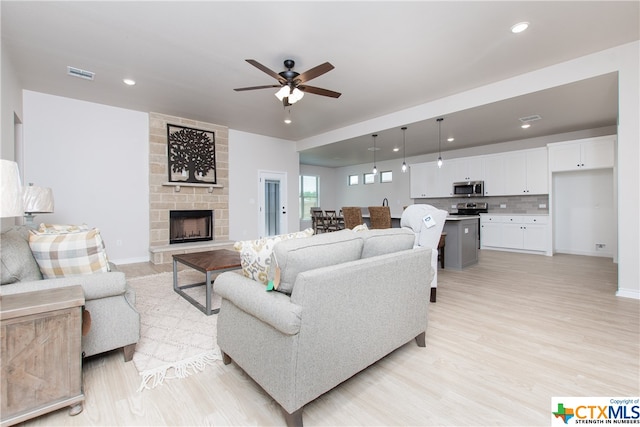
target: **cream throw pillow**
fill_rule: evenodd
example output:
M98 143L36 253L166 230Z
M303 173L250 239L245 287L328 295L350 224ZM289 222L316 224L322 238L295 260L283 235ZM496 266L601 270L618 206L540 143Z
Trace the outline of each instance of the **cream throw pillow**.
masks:
M283 240L298 238L304 238L313 235L313 228L308 229L298 232L262 238L255 240L239 241L234 244L234 249L240 252L242 271L245 277L250 278L266 285L269 279L273 248L276 243Z

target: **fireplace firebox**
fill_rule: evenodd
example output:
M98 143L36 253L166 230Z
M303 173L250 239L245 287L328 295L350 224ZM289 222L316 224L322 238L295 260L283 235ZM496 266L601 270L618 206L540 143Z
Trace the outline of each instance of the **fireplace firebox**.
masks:
M214 239L213 230L213 210L170 210L170 217L169 232L170 240L170 244L204 241L210 241Z

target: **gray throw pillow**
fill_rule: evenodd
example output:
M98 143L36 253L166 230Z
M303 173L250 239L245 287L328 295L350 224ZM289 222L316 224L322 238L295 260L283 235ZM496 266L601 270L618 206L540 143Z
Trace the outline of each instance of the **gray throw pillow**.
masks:
M1 270L0 272L2 285L9 284L21 281L41 280L42 276L38 266L31 252L28 241L28 230L23 227L17 227L4 232L0 237L0 258Z

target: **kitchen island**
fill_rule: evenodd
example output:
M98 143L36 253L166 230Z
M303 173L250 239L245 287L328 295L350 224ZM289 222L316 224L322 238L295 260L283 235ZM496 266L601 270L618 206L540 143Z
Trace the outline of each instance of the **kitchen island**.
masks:
M461 270L465 268L478 263L478 239L479 215L459 215L457 216L449 216L447 217L443 231L447 233L446 237L445 254L445 269Z

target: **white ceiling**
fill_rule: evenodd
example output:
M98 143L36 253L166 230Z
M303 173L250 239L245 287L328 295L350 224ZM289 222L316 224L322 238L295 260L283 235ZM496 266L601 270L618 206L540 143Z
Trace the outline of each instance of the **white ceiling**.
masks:
M581 56L640 39L640 1L431 2L286 2L150 1L135 2L3 1L0 6L3 55L7 53L25 89L142 111L152 111L224 125L237 130L298 141ZM443 150L613 125L617 122L617 74L611 74L446 116L442 124L443 139L451 133L457 140L452 144L443 143ZM338 99L309 94L293 107L293 124L283 124L283 105L274 97L275 89L235 92L233 88L274 84L275 80L244 61L252 58L277 72L284 70L283 59L294 59L299 73L327 61L336 67L308 84L343 93ZM336 166L369 162L370 134L301 152L301 163ZM437 152L438 138L435 117L407 126L406 156ZM390 148L403 144L400 128L379 131L379 160L402 157L402 152L393 153ZM67 76L67 65L97 73L94 82ZM518 118L535 114L542 116L525 134L518 126ZM514 36L508 29L519 20L532 23L528 31ZM131 88L121 83L124 77L134 78L138 83Z

